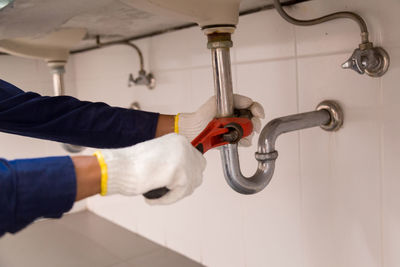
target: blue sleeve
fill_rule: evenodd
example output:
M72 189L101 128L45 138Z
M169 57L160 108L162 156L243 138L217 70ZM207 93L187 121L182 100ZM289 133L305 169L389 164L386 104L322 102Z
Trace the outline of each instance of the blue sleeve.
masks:
M14 86L0 79L0 131L15 134L84 146L102 148L116 148L129 146L154 138L158 121L159 114L155 113L126 109L115 107L111 107L104 103L95 103L84 101L68 96L60 96L54 97L42 96L36 93L30 92L25 92Z
M70 157L52 157L46 158L8 161L4 159L0 159L0 236L7 232L14 233L20 230L38 218L59 218L64 213L70 210L76 198L76 178L74 166Z

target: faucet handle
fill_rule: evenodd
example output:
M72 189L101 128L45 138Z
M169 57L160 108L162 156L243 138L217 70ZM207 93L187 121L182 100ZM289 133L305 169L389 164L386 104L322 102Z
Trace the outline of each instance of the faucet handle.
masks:
M139 70L137 79L136 77L135 79L132 73L129 75L128 86L130 87L133 85L145 85L149 88L147 89L154 89L156 81L154 76L152 73L148 73L148 75L145 70L141 69L143 70Z
M355 71L360 74L364 74L365 72L365 62L363 65L362 55L362 51L358 48L357 48L346 62L342 64L342 68L345 69L351 69Z
M355 71L360 74L366 73L372 77L380 77L385 74L389 67L390 63L390 58L387 52L383 48L379 47L373 47L372 43L368 43L368 46L362 44L359 48L355 49L352 55L346 62L342 64L342 69L351 69Z

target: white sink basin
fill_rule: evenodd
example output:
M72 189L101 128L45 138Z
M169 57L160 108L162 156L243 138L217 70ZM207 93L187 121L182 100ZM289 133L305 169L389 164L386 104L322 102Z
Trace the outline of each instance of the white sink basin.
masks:
M78 28L73 29L61 29L39 38L19 38L0 40L0 52L5 52L17 56L42 59L48 62L66 62L71 48L77 45L83 38L86 34L86 29Z
M241 0L123 0L121 1L131 6L148 12L154 14L159 14L182 19L188 21L197 23L202 27L213 25L236 25L238 22L239 9Z

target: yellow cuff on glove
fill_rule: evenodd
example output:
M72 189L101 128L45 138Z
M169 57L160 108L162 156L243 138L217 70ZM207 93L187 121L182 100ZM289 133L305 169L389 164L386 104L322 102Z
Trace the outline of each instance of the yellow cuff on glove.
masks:
M180 113L179 113L175 116L174 125L174 132L178 134L179 134L179 119Z
M94 154L97 158L98 162L100 166L101 172L101 190L100 194L104 197L107 193L107 182L108 178L107 165L101 152L100 151L96 151Z

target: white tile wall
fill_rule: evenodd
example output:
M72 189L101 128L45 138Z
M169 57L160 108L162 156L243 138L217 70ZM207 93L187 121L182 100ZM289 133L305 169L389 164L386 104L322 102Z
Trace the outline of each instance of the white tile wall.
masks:
M303 197L303 218L305 234L305 243L307 266L364 266L380 266L381 261L380 208L380 132L377 111L380 87L379 81L356 75L350 72L345 72L339 69L337 59L342 55L313 58L299 59L299 91L300 107L302 111L309 110L322 99L334 99L340 102L345 110L346 121L342 130L334 134L323 133L318 129L300 132L301 152L300 157L302 170L301 174ZM321 214L315 213L320 210Z
M385 266L396 266L400 264L400 256L398 252L400 245L400 232L398 226L400 222L400 215L399 211L400 205L400 195L398 189L400 185L399 181L400 165L399 155L400 151L400 143L395 141L400 137L400 122L397 110L399 96L398 83L400 72L400 49L391 49L390 52L393 58L391 71L382 80L382 101L381 105L382 113L381 145L382 153L382 197L383 203L382 207L383 217L383 254Z
M369 26L372 41L387 48L392 58L391 70L381 79L374 79L341 69L340 64L346 60L359 42L359 32L355 22L340 20L312 27L295 27L285 22L272 10L242 17L233 38L235 47L232 51L234 86L236 92L248 95L262 103L265 107L267 117L263 124L276 117L311 110L323 99L338 100L344 108L346 119L344 128L337 133L326 133L319 129L311 129L284 135L277 142L279 156L274 177L269 186L262 192L253 196L242 196L232 191L222 177L218 151L207 152L208 165L202 186L190 197L170 207L149 207L139 198L128 198L117 196L106 198L94 197L87 202L91 210L131 230L169 247L211 267L262 267L266 266L343 267L365 266L378 267L400 267L400 222L399 143L400 126L397 113L400 54L400 35L398 31L400 2L396 0L375 1L371 0L319 0L294 6L289 12L299 18L309 18L340 10L355 10L364 16ZM137 56L131 48L122 46L108 48L74 56L70 67L74 76L70 80L79 98L125 107L138 100L144 109L170 113L193 110L213 94L213 84L209 53L206 48L206 39L197 27L138 41L137 45L144 51L146 70L152 70L157 78L156 90L127 86L128 74L138 70ZM1 58L0 74L26 89L44 88L42 93L50 92L51 82L44 66L34 61ZM3 136L0 142L5 155L13 157L34 155L43 142ZM253 156L254 147L240 150L243 173L251 176L256 164ZM9 144L18 141L30 148L16 150ZM24 73L24 80L14 69Z

